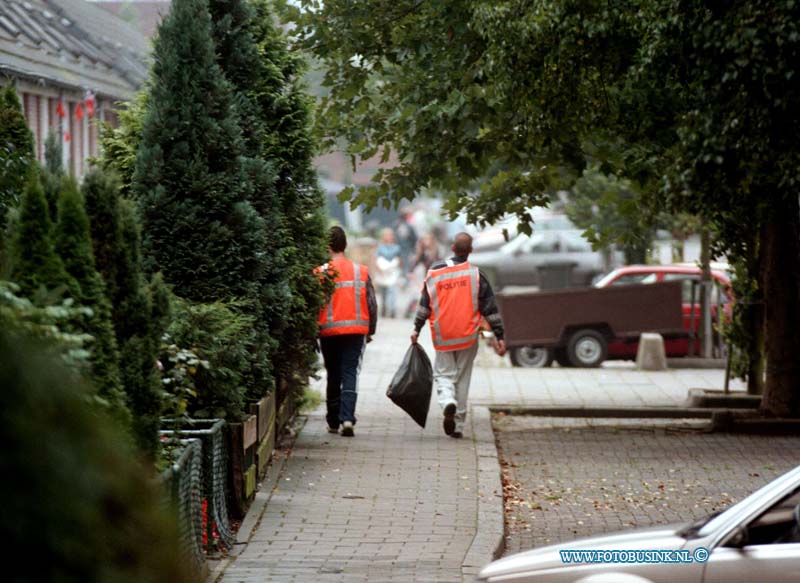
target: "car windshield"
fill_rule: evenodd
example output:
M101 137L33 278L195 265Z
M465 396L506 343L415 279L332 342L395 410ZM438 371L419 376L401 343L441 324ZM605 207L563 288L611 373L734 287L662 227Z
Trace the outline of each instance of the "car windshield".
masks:
M544 236L540 233L536 233L530 236L524 234L520 234L509 242L501 247L501 252L505 254L513 254L520 250L538 245L544 240Z
M655 283L657 280L657 275L652 272L638 272L619 275L619 271L615 270L604 276L594 284L594 287L601 288L612 286L627 285L644 284Z

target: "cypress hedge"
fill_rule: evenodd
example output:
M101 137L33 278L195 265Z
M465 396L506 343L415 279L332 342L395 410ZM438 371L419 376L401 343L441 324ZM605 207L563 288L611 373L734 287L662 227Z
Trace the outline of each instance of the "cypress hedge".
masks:
M152 477L152 469L139 464L124 435L85 405L90 391L79 383L71 371L58 364L51 346L30 340L15 330L15 324L0 315L0 435L3 445L0 455L0 499L5 501L0 518L0 532L6 556L16 559L4 563L3 580L9 583L44 581L67 583L185 583L198 580L199 574L188 572L184 554L179 550L177 525ZM36 548L35 560L20 560L30 555L32 545Z
M162 391L156 363L161 338L169 319L169 308L163 283L158 277L147 286L142 271L139 230L133 202L119 197L119 182L110 172L96 168L84 178L83 189L86 207L90 220L90 229L96 266L106 283L107 293L112 305L111 316L120 355L120 374L130 410L133 415L133 433L139 447L147 455L154 459L158 446L158 433L162 402Z
M147 270L161 271L179 297L202 303L229 298L250 299L256 296L263 263L263 227L253 214L247 196L250 186L242 161L245 151L233 92L216 62L210 31L210 18L205 0L176 0L160 27L154 48L151 89L144 118L132 184L143 221L143 248Z
M0 92L0 224L4 224L7 210L17 205L28 180L34 163L34 144L33 135L27 125L20 100L13 84L9 83Z
M60 258L55 251L51 236L52 225L45 196L37 177L33 176L29 180L20 202L19 213L14 229L11 252L11 280L19 285L22 295L31 298L39 294L41 288L51 291L67 292L70 297L77 298L79 294L77 283L66 271Z
M93 339L89 345L92 382L102 403L123 427L130 428L131 420L120 378L117 342L111 317L111 308L103 281L95 266L89 222L82 196L74 181L67 180L58 199L58 217L54 232L54 244L67 272L76 281L80 296L75 299L84 306L91 308L92 312L80 325Z

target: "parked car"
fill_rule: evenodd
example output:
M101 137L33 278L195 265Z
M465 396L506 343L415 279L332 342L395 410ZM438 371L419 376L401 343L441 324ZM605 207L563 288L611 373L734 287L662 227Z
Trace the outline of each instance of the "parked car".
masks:
M491 226L479 230L473 234L473 248L475 252L496 251L519 235L519 222L515 214L503 218ZM547 230L572 230L576 229L575 225L562 213L543 208L536 207L529 212L534 221L533 228L535 232Z
M696 333L700 327L701 316L700 307L700 289L697 284L701 278L701 269L695 264L680 263L664 265L636 265L620 267L596 282L595 286L599 288L624 285L648 284L658 282L679 281L683 282L682 293L682 311L685 330L696 332L692 336L696 344L691 352L696 355L700 352L699 340ZM712 288L712 317L716 319L717 306L722 305L725 313L730 317L731 309L731 276L726 264L713 263L711 274L716 285ZM608 348L609 358L624 359L635 359L638 348L638 342L633 343L610 343ZM665 349L668 356L673 357L689 356L689 348L690 336L684 337L665 339Z
M481 570L477 580L490 583L531 583L535 582L562 583L636 583L772 583L800 580L800 465L722 512L689 524L664 526L581 539L519 553L494 561ZM671 550L687 558L687 562L667 562L652 559L666 556L655 552L668 554ZM598 557L614 559L613 551L618 551L617 560L634 557L631 562L590 562Z
M591 244L583 237L580 230L572 229L554 229L540 228L531 235L520 234L495 251L476 251L470 257L470 262L479 267L489 279L496 292L511 286L534 286L547 289L562 287L574 287L589 286L600 275L605 272L603 252L592 250Z
M498 301L505 320L509 322L506 337L512 364L525 367L548 367L554 360L563 366L597 366L607 359L636 359L639 336L642 332L660 332L664 337L667 357L681 357L699 353L700 303L700 290L696 283L700 281L701 271L696 265L677 264L673 265L638 265L619 267L595 283L594 290L566 290L518 295L498 294ZM712 294L712 317L716 319L718 306L722 306L723 312L730 315L730 279L723 265L711 270L715 284ZM670 311L673 305L659 299L661 293L641 287L622 294L604 294L598 290L680 281L681 289L676 301L674 315ZM674 329L672 317L678 317L678 330Z

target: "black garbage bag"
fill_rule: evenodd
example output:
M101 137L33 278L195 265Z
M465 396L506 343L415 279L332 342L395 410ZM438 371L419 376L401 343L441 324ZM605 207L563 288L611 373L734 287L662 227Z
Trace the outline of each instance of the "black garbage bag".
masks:
M394 376L387 391L387 396L414 419L421 427L425 427L430 404L433 380L432 365L424 349L418 344L411 344L398 370Z

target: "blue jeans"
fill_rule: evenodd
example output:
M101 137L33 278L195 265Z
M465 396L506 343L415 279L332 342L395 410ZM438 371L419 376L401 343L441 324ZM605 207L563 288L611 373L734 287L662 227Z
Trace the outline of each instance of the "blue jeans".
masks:
M381 302L381 315L385 317L388 316L394 318L396 314L397 289L395 284L394 286L378 286Z
M327 374L326 400L327 410L327 424L333 428L338 428L340 424L346 421L356 422L355 413L357 394L358 376L366 343L366 336L358 334L320 337L320 346Z

